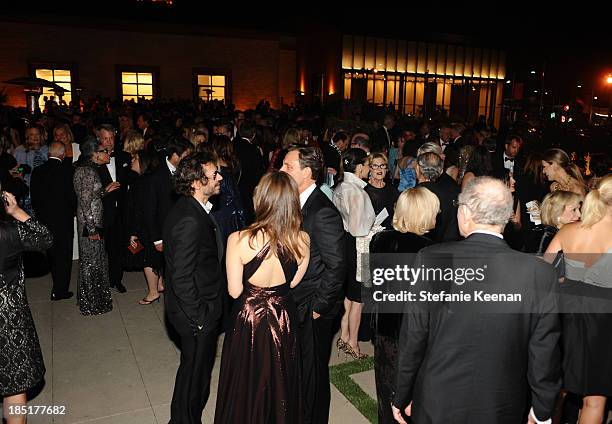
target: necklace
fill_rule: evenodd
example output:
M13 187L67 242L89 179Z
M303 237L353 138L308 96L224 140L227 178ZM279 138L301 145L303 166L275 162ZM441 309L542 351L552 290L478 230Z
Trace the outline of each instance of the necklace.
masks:
M570 176L568 176L566 181L565 183L557 182L555 189L555 191L571 191L571 183L572 177Z

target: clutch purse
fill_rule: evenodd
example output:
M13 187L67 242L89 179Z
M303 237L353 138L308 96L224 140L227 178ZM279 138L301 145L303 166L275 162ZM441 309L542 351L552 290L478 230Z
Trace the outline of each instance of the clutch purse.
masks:
M133 246L130 242L128 245L128 250L134 255L138 254L140 252L144 249L144 245L138 240L136 240L135 243L137 245Z

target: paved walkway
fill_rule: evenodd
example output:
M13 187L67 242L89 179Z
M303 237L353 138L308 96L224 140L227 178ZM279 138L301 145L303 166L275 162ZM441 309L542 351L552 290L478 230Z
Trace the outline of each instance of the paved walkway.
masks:
M27 280L27 293L38 332L47 369L45 385L41 393L31 401L29 405L62 405L66 407L66 416L31 416L28 423L163 424L169 421L169 405L180 354L167 336L163 320L163 303L146 306L137 305L137 300L145 295L145 282L141 273L126 273L123 281L129 291L123 295L113 291L114 308L112 312L101 316L87 317L80 315L74 299L55 302L49 301L51 276ZM333 385L330 423L353 424L368 422ZM220 362L218 356L213 373L211 397L203 415L203 423L212 423ZM359 375L360 384L371 389L373 385L373 373L368 375ZM331 364L345 361L344 353L339 357L334 349ZM72 290L75 291L77 266L75 261L73 268ZM366 352L372 354L371 345L362 343ZM221 342L217 353L221 354Z

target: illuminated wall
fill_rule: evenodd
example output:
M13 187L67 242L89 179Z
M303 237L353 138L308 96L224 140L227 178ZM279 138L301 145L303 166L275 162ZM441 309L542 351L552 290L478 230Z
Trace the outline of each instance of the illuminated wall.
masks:
M435 109L444 109L467 120L474 119L479 115L485 115L487 119L491 118L498 122L502 102L501 93L501 86L505 77L505 53L498 50L468 46L345 35L342 41L342 68L344 73L343 94L345 99L361 100L377 104L391 104L399 111L420 116L429 115Z

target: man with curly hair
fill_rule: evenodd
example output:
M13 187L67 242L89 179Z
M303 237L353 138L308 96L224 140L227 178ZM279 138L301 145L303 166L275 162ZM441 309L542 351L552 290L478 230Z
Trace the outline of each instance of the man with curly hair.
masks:
M218 325L222 312L221 286L223 279L222 265L223 245L220 241L219 231L210 212L212 207L209 198L219 193L222 178L214 157L207 153L198 153L187 156L179 163L174 178L175 188L180 197L167 216L163 229L166 289L165 303L168 320L180 336L181 354L171 406L171 423L200 423L202 412L209 396L211 374L215 357Z

